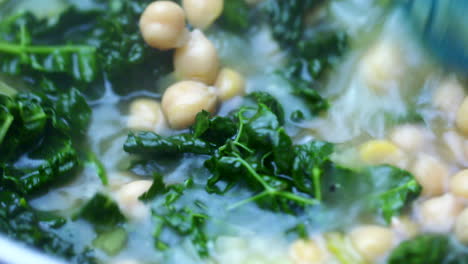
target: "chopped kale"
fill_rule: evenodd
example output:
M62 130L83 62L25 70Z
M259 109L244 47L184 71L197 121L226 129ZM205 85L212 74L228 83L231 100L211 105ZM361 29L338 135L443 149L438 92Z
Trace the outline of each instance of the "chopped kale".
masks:
M163 237L165 232L169 232L177 236L182 240L189 239L197 252L201 257L209 257L209 252L208 245L209 239L205 232L205 226L208 216L203 213L203 208L199 206L196 200L193 204L183 205L177 203L184 193L194 185L193 181L190 178L183 183L165 187L161 175L155 175L153 183L149 191L141 196L140 199L146 201L155 198L159 198L161 202L156 204L152 211L152 216L155 228L154 227L153 236L155 240L155 248L159 250L166 250L172 247L177 242L173 241L165 241Z
M125 217L121 212L118 206L112 199L105 195L101 193L97 193L92 199L87 202L73 218L75 219L82 218L86 220L95 225L96 229L106 229L109 227L114 227L124 222L125 222Z
M252 196L231 206L231 210L248 202L256 202L260 206L267 209L296 214L300 213L305 207L318 204L322 201L327 204L346 199L350 202L357 202L357 199L349 199L349 197L358 197L367 204L366 210L377 212L388 222L392 216L399 214L407 204L419 195L421 188L410 173L391 166L370 167L363 171L356 171L340 167L330 160L334 145L325 142L315 141L300 145L294 145L290 137L282 126L278 116L284 114L281 106L268 94L257 93L249 97L257 101L257 105L241 107L232 117L218 117L210 118L207 112L200 112L190 133L166 138L152 133L130 134L125 145L125 150L130 153L143 154L147 153L162 154L166 153L177 154L187 153L208 155L204 165L211 173L206 183L206 190L210 193L224 194L236 186L248 189L253 192ZM158 181L158 190L161 191L162 182ZM330 193L329 186L335 186L334 191ZM135 142L148 142L143 144ZM192 150L196 146L196 151Z
M16 191L26 194L32 193L60 180L65 180L79 167L80 161L73 143L73 138L78 137L85 133L90 120L91 111L87 104L78 91L73 89L56 99L52 99L30 93L19 93L13 98L0 95L1 106L0 119L6 120L2 126L2 141L0 141L0 149L3 155L0 159L0 169L2 173L1 181L13 187Z
M266 0L265 7L266 15L270 22L274 37L283 45L288 45L296 43L303 38L306 13L312 8L324 2L320 0L292 0L288 1L276 0Z
M12 238L22 241L26 244L41 249L50 254L62 257L69 260L72 263L91 263L96 263L90 251L85 250L81 253L75 252L74 247L72 243L64 240L48 230L47 226L50 226L51 221L43 222L39 217L39 213L35 211L30 207L25 199L13 192L5 191L0 191L0 231Z
M26 12L11 15L0 23L0 72L11 75L19 75L26 81L49 93L74 87L92 94L97 94L91 88L97 86L103 87L103 79L109 80L117 92L128 93L132 83L144 89L155 84L149 83L145 86L141 82L143 76L153 76L158 77L171 71L171 52L157 52L144 43L138 28L138 19L144 9L151 1L143 0L135 1L121 0L102 2L95 0L99 4L96 8L89 10L82 10L72 7L54 17L43 19L39 19Z
M223 12L219 19L218 24L224 29L237 32L241 32L247 30L250 22L249 19L250 14L249 9L250 9L245 0L229 0L224 2Z
M406 263L411 264L464 264L468 263L468 257L466 253L456 247L453 241L448 236L439 234L424 234L400 243L392 252L388 260L388 264Z
M356 204L365 204L359 207L361 211L375 213L389 224L393 216L398 216L407 206L412 201L418 197L421 191L421 187L417 182L411 173L389 165L372 166L360 171L354 171L336 165L330 168L324 177L322 188L324 191L324 202L329 205L338 204L347 208L352 208ZM340 209L346 210L344 207Z
M93 242L93 246L102 250L108 255L113 256L117 255L125 246L128 238L128 235L124 228L119 227L112 230L106 231L98 235L98 236Z

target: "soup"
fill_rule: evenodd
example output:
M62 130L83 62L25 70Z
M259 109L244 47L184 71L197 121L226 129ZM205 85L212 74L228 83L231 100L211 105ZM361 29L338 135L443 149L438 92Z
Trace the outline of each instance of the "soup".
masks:
M0 113L0 231L6 236L70 263L208 263L231 264L264 263L298 264L321 263L467 263L468 223L468 171L464 170L468 160L466 76L440 63L420 40L403 6L390 1L334 0L325 1L235 0L132 1L128 0L50 1L1 1L0 52L1 60Z

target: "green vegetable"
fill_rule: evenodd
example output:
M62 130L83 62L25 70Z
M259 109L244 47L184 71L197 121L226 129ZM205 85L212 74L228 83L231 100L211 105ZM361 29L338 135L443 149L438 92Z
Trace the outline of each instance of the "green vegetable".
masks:
M223 28L231 31L235 31L239 32L248 29L249 23L250 23L249 18L249 7L245 0L229 0L224 2L223 12L218 22Z
M268 0L265 4L266 15L270 22L271 28L272 26L273 36L283 45L287 45L296 43L302 38L305 25L305 19L307 11L324 1L318 0L292 0L288 1L276 0Z
M306 205L313 205L318 203L313 190L308 190L308 193L299 192L295 182L287 179L286 175L292 175L292 162L295 157L295 149L290 138L281 126L277 116L269 107L260 103L257 107L244 107L232 118L218 118L208 119L207 113L202 112L197 117L197 121L191 133L180 136L170 137L165 140L160 136L152 134L129 135L124 149L128 152L137 154L152 153L171 153L176 154L191 153L212 155L205 163L205 167L209 169L212 175L207 181L206 190L211 193L224 193L234 186L239 185L249 188L255 194L249 198L231 206L231 210L248 202L257 202L262 206L269 209L286 211L292 213L296 212ZM272 106L275 112L283 113L282 108L274 101L270 95L258 93L251 96L256 100L267 103ZM297 177L309 177L308 172ZM135 142L149 142L146 144L135 144ZM149 136L155 140L148 141ZM166 143L168 142L177 143L172 145ZM196 146L196 151L192 150ZM223 184L223 188L218 186Z
M184 207L181 209L176 209L173 207L165 207L164 209L153 212L153 220L156 226L153 235L155 238L155 244L158 249L163 250L170 248L171 244L162 240L161 237L163 230L167 229L171 230L180 236L191 241L200 257L209 257L209 252L207 244L209 240L203 230L205 225L207 216L194 210L189 207Z
M325 236L327 248L341 264L364 264L368 263L355 251L351 241L343 235L339 233L330 233Z
M126 244L128 237L127 232L122 228L116 228L115 230L111 230L103 233L98 236L93 242L93 246L100 249L110 256L113 256L119 253L123 249Z
M329 171L323 178L325 179L322 189L327 190L324 196L325 202L331 205L336 204L341 204L343 211L354 207L354 205L364 204L366 206L360 207L360 211L376 213L385 221L389 224L392 217L400 214L410 202L417 198L421 191L421 187L417 182L411 173L389 165L382 165L365 168L363 171L354 171L336 166Z
M397 248L394 249L388 260L388 264L397 264L401 263L416 264L461 264L468 263L468 255L461 250L457 249L448 236L436 234L424 234L414 238L400 243Z
M88 158L86 162L87 166L89 166L93 168L95 170L103 185L108 185L108 179L106 171L104 166L94 153L90 152L88 154Z
M74 219L82 218L86 220L95 225L96 229L105 229L116 226L124 222L125 222L125 217L120 211L118 206L112 199L101 193L98 193L90 200L74 215Z
M137 21L143 10L152 1L146 0L133 1L121 0L104 2L97 0L93 0L98 4L96 8L89 10L78 10L73 6L54 17L39 20L29 13L18 13L4 19L0 24L0 71L10 75L18 75L26 81L32 83L48 93L75 87L94 95L100 93L89 89L97 83L102 87L102 80L107 79L113 86L114 90L123 93L128 93L128 87L143 86L140 80L144 77L153 76L157 78L172 71L171 57L172 53L155 51L145 44L140 34ZM154 85L147 83L147 88Z
M208 243L209 239L204 230L208 216L202 212L204 208L196 201L192 204L178 204L179 200L186 191L193 187L194 184L191 178L187 180L184 183L166 187L162 180L161 175L155 174L153 184L147 193L143 194L139 199L147 201L159 196L161 202L154 204L152 212L152 216L155 227L153 234L155 241L155 248L159 250L166 250L171 248L179 239L189 239L197 252L202 257L209 257ZM169 232L178 237L176 241L165 241L163 233Z
M50 184L65 180L78 168L80 162L72 139L85 133L90 119L90 109L83 98L77 90L72 89L67 93L60 96L56 99L50 99L44 96L40 96L30 93L19 93L13 99L0 94L0 119L4 121L1 127L0 139L0 151L4 154L0 158L0 168L3 174L0 178L4 183L13 185L15 190L25 194L34 192L49 186ZM21 160L29 160L33 163L17 162Z
M206 154L210 154L212 151L211 145L204 141L190 136L186 134L178 135L165 138L152 132L140 132L136 134L130 133L124 146L124 150L130 153L139 154L167 155L174 154L183 153Z
M0 54L1 63L0 68L2 72L17 75L23 73L25 65L29 70L47 73L64 73L70 76L77 81L90 82L96 78L97 72L96 48L91 46L83 45L49 45L33 44L32 41L36 39L36 35L33 35L31 31L45 26L46 21L39 21L30 14L24 13L20 13L4 20L0 25L2 41L0 41Z
M422 189L413 176L409 172L390 166L369 167L365 172L365 176L369 186L368 189L373 191L372 193L366 197L373 208L381 215L387 223L390 223L392 217L397 215L412 201L418 197Z
M40 213L36 212L30 207L25 199L13 192L1 190L0 193L0 231L12 238L17 239L28 245L41 249L47 253L68 259L72 263L83 264L92 263L96 263L90 251L86 250L81 253L75 252L73 244L62 239L50 231L48 227L52 227L55 225L50 221L42 221L39 217Z
M101 193L97 193L94 197L85 204L78 212L73 215L73 220L84 219L93 224L94 228L98 235L92 242L94 246L102 250L107 254L112 256L121 251L126 244L128 236L126 230L119 226L124 223L126 220L124 216L121 212L117 204L109 197Z
M190 133L165 138L154 133L130 134L125 145L125 151L135 154L182 154L187 153L209 155L204 165L211 173L206 184L206 190L210 193L224 194L236 186L247 188L253 195L228 207L232 209L250 202L255 202L263 208L296 214L301 213L304 207L316 205L322 202L332 206L334 202L346 200L351 204L364 202L366 211L376 212L388 223L392 216L399 214L407 204L419 195L421 188L410 173L391 166L370 167L362 171L356 171L342 168L331 161L330 157L333 152L333 145L325 142L314 141L301 145L293 145L292 140L281 125L281 120L277 117L284 115L281 107L269 94L257 93L249 96L258 105L243 107L231 117L210 117L208 113L202 112L197 115L196 122ZM160 175L158 176L159 190L163 186Z

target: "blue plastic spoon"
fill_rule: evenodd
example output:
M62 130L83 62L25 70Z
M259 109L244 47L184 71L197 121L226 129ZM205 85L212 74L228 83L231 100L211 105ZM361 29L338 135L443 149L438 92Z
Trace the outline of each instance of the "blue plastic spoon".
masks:
M407 0L405 4L413 25L422 39L424 44L437 59L446 64L448 68L453 68L463 73L468 75L468 0Z

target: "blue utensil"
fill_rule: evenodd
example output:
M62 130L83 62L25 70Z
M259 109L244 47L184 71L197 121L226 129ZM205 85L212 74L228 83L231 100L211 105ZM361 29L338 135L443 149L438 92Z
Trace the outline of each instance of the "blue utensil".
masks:
M468 0L407 0L405 4L405 8L408 12L411 21L417 33L422 40L424 44L435 57L447 65L447 67L455 69L465 74L468 74Z

